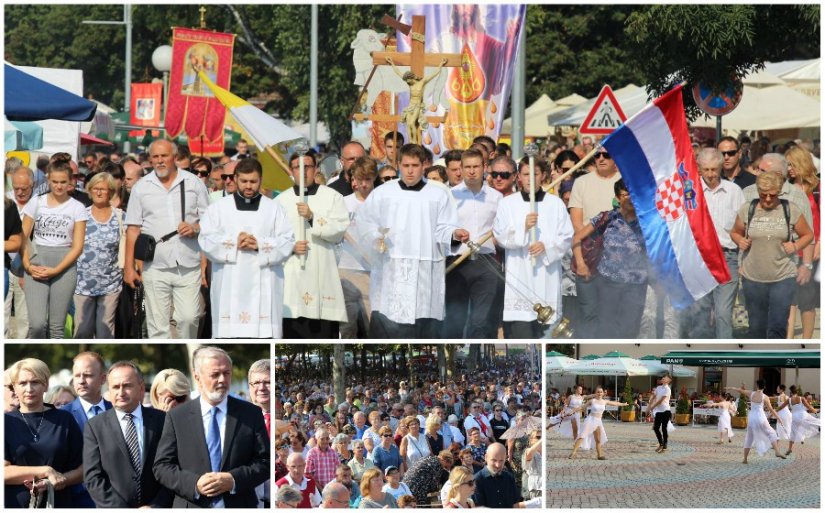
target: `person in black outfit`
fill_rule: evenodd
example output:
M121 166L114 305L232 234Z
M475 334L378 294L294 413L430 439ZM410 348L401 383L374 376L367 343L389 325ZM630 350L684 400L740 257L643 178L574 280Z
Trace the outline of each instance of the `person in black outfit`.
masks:
M490 424L493 432L493 437L496 442L504 443L501 438L501 436L510 426L509 421L503 417L503 405L497 401L493 406L493 416L490 420Z
M8 293L9 285L9 269L11 265L11 260L8 254L17 252L21 249L22 243L22 224L17 209L13 200L6 198L4 199L5 213L4 236L4 299Z

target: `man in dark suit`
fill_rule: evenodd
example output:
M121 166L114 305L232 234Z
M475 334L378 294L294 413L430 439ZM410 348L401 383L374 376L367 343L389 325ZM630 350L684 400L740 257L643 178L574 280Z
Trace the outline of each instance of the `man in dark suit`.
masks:
M259 504L254 488L268 479L270 471L269 442L261 409L255 405L228 396L233 363L226 351L213 347L201 347L193 354L193 374L201 396L176 408L167 414L154 465L154 473L160 483L174 492L173 507L255 508Z
M108 373L108 385L114 408L88 421L84 433L83 457L84 479L87 489L98 508L168 507L172 506L172 495L169 490L160 486L153 474L152 467L164 424L165 413L159 410L142 407L141 402L145 389L143 377L139 370L132 362L123 361L113 364Z
M61 408L71 413L77 422L82 433L88 420L112 408L112 403L103 399L101 391L102 386L106 379L106 373L104 361L98 353L89 351L79 353L73 360L72 375L73 373L72 383L78 398ZM72 485L72 508L94 508L95 504L83 484Z

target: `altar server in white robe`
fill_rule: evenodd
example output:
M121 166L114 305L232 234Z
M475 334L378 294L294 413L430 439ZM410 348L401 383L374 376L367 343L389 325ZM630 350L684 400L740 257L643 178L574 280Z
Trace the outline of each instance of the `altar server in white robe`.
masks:
M261 195L262 167L256 159L249 158L239 161L234 171L237 190L233 194L219 199L209 206L201 223L201 230L198 241L202 250L213 266L212 284L210 289L212 326L212 335L216 338L281 338L284 278L283 263L292 252L295 244L292 226L283 207L271 199Z
M570 248L574 231L564 204L557 196L546 193L540 188L545 174L535 165L535 190L536 212L531 214L529 201L530 171L527 162L522 162L518 174L522 192L510 195L500 201L493 228L494 236L498 244L505 248L506 255L505 264L506 272L504 310L503 314L505 338L541 338L552 326L561 320L562 299L561 286L562 272L561 259ZM533 307L536 302L553 308L554 313L547 326L540 325ZM531 244L530 228L537 227L536 242ZM535 256L535 265L531 260Z
M459 228L456 208L451 200L449 191L423 181L425 152L422 146L409 143L400 149L400 179L385 183L373 191L359 211L358 230L362 248L370 248L373 264L370 279L370 302L373 312L370 319L370 338L439 338L439 322L444 318L445 296L445 272L444 262L452 243L466 242L469 238L468 231Z
M295 251L285 264L284 310L284 338L317 339L338 338L339 323L347 320L345 301L337 265L336 246L343 238L350 223L349 214L342 195L329 187L315 183L317 168L316 156L313 151L302 157L294 153L290 158L290 171L295 183L300 184L300 158L304 159L305 179L305 202L300 202L298 184L282 192L276 199L286 210L296 236ZM305 227L305 240L300 240L300 225Z

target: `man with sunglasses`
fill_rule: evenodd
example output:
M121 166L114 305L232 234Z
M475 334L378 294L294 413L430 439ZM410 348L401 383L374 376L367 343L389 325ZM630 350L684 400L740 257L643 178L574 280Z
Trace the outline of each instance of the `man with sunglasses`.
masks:
M731 181L743 189L756 183L756 176L745 169L740 165L742 153L737 140L729 135L721 138L717 146L723 157L722 176L725 180Z
M580 231L587 222L602 212L613 210L614 185L620 178L618 168L608 152L601 147L593 157L596 165L596 170L580 177L574 182L568 206L574 231ZM598 321L598 289L594 279L597 273L595 268L591 269L586 265L582 245L577 245L573 250L573 256L577 264L576 289L579 306L579 314L580 322L575 336L583 338L595 338Z
M238 160L233 160L221 166L217 166L220 170L220 181L222 185L218 189L209 194L209 205L224 197L233 195L237 190L237 184L235 178L235 169L240 161Z
M446 321L443 325L442 337L452 339L462 338L483 339L496 338L498 324L496 312L494 311L498 279L489 264L495 265L495 249L492 238L488 238L474 256L465 260L446 276ZM502 195L484 182L485 165L482 154L478 150L469 149L463 153L461 162L463 182L453 187L451 191L456 201L459 223L467 233L468 240L477 241L491 231ZM452 256L447 258L447 267L470 248L463 243L452 251Z

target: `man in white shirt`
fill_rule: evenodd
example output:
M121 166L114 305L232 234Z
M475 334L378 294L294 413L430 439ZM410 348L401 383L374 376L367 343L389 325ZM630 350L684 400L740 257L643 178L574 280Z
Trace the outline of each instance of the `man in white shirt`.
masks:
M697 163L702 179L704 197L716 232L722 247L727 265L731 276L729 281L718 286L681 313L680 326L680 338L710 338L733 339L732 315L738 284L738 247L732 240L730 234L744 199L742 191L733 181L721 179L722 167L724 158L720 151L714 148L703 148L697 156ZM711 329L711 310L715 319L715 330Z
M667 450L668 432L667 428L671 418L670 402L671 394L671 390L669 385L672 380L669 374L665 374L659 381L660 384L654 391L653 397L650 399L648 407L648 415L654 416L654 424L653 429L657 437L659 444L656 450L657 454Z
M385 183L373 191L359 211L358 226L360 247L374 249L370 285L370 301L373 312L370 321L370 338L438 338L438 321L443 320L445 291L444 259L453 240L465 242L469 239L467 232L458 228L458 217L449 192L423 181L425 153L423 146L408 144L401 148L401 179Z
M495 260L495 248L491 236L482 245L479 252L466 259L446 276L446 321L443 325L443 337L450 339L466 338L475 339L497 338L498 316L494 310L499 278L491 268L499 265ZM468 240L476 242L491 232L501 194L485 183L483 155L478 150L470 149L462 153L462 182L451 189L457 205L459 224L468 234ZM447 260L447 267L470 249L463 242Z
M145 289L146 319L149 338L172 338L170 316L175 319L177 337L187 339L197 338L200 313L201 258L197 239L200 229L199 223L208 205L206 187L196 174L188 172L180 172L175 165L177 150L172 142L159 139L152 142L149 152L154 171L133 185L125 222L127 226L124 282L134 289L137 281L142 281ZM135 243L141 233L153 236L157 242L168 235L166 242L158 242L153 260L144 262L142 273L136 271ZM184 192L183 206L181 199L181 187Z
M493 435L492 428L488 420L485 416L482 411L483 404L478 401L474 401L470 407L470 414L464 419L464 431L469 434L469 430L474 427L479 428L480 432L479 433L483 444L488 444L493 442Z

